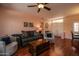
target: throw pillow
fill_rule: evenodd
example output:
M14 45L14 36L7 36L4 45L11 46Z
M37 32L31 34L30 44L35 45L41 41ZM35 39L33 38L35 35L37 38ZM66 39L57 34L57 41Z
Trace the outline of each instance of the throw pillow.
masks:
M8 37L4 37L3 36L2 41L4 41L7 46L10 42L11 43L10 37L6 36Z

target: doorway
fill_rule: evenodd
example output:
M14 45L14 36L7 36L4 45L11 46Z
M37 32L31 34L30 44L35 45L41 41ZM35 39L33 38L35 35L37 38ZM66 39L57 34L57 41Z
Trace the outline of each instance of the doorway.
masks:
M65 21L62 19L56 19L52 21L52 31L54 35L54 36L59 37L63 39L64 37L64 27L63 29L64 25L63 22Z

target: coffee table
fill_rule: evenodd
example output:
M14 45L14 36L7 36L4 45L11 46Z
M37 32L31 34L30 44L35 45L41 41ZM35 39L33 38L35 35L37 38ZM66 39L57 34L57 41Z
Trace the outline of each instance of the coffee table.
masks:
M29 47L29 52L34 56L39 55L45 51L50 48L50 42L46 40L42 39L37 39L39 40L36 40L28 43L30 44Z

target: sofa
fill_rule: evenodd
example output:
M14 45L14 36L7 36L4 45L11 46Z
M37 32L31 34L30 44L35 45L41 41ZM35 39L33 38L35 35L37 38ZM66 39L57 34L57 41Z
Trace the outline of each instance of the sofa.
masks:
M17 50L18 46L16 40L16 38L7 36L2 36L4 37L0 37L0 56L9 56L14 54ZM11 39L10 40L10 41L7 40ZM7 41L7 42L6 43L6 41Z
M18 45L21 47L26 47L24 46L28 45L28 43L34 40L36 40L42 38L42 34L41 36L38 32L34 31L22 31L22 34L13 34L12 36L16 37L17 39Z

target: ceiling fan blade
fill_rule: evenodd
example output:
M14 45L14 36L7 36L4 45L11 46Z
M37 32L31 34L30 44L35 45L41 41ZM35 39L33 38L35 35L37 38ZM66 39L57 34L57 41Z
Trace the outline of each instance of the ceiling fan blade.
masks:
M49 11L51 10L51 9L45 6L44 7L45 9Z
M40 7L37 12L39 13L40 11Z
M47 5L49 3L44 3L42 4Z
M37 3L37 5L41 4L42 3Z
M38 5L36 5L30 5L27 7L34 7Z

